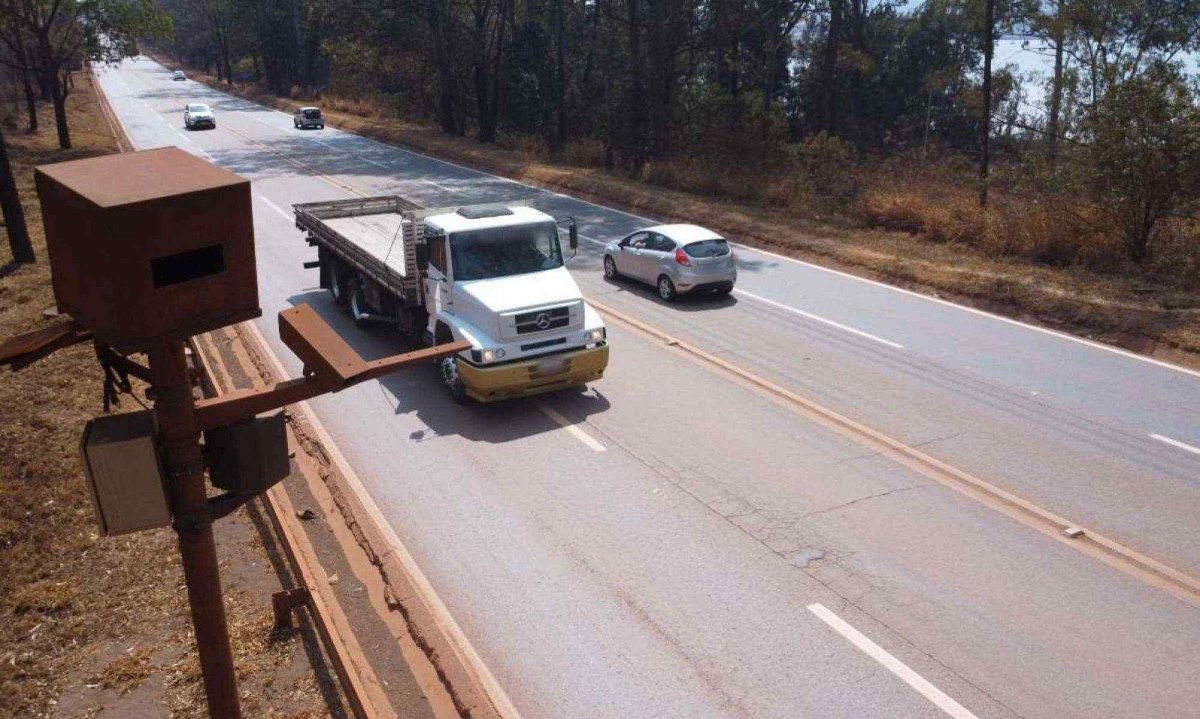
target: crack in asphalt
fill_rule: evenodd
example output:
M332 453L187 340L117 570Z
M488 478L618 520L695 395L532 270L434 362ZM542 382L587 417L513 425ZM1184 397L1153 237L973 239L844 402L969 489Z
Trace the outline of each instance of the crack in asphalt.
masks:
M864 496L824 509L818 510L801 515L801 519L811 518L849 507L862 502L887 496L894 494L922 488L932 486L932 482L919 484L891 489L886 491Z

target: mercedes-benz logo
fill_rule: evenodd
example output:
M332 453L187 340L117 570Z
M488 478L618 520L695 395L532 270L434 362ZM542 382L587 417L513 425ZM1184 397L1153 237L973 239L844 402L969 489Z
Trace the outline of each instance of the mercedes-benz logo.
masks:
M549 328L551 324L551 319L547 313L543 312L537 315L535 319L535 324L539 329L544 330Z

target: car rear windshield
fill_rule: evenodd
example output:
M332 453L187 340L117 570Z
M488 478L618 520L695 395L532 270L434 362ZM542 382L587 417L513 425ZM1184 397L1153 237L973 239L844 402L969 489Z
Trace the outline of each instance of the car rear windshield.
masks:
M690 256L696 258L706 258L722 256L729 254L730 250L729 246L726 240L722 239L713 239L695 242L685 245L683 249Z
M321 112L316 109L311 109L303 111L303 116L308 119L317 119L321 117Z

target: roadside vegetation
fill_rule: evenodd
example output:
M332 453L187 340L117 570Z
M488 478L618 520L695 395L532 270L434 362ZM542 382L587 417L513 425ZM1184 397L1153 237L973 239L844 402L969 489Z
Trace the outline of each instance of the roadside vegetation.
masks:
M637 0L515 2L511 0L349 4L318 0L155 0L174 25L169 41L158 43L165 61L198 69L221 87L279 102L317 102L357 129L483 164L621 203L636 195L643 211L719 225L737 239L763 240L780 250L815 254L929 289L981 300L996 309L1068 324L1143 348L1147 339L1200 350L1200 120L1193 60L1200 43L1200 0L926 0L912 3L811 0L641 2ZM1051 59L1053 69L1036 76L993 61L998 41L1024 44ZM737 214L723 223L690 215L697 206Z
M61 350L17 373L0 370L0 717L69 717L120 716L201 717L206 713L174 534L166 529L113 538L98 538L89 492L82 476L78 445L84 421L102 412L102 375L90 344ZM77 72L68 80L74 88L63 106L72 131L72 150L61 150L53 123L43 123L31 134L24 126L23 107L6 103L13 86L0 77L0 130L4 133L15 182L26 216L34 262L10 262L5 243L0 243L0 339L43 326L55 304L33 176L34 166L116 152L118 147L100 108L88 72ZM230 622L248 716L322 717L330 715L299 642L272 633L269 592L278 586L253 525L240 513L217 527L228 589ZM115 412L141 409L133 398L125 395ZM52 116L53 106L38 99L35 108L44 117ZM261 584L250 588L248 576Z

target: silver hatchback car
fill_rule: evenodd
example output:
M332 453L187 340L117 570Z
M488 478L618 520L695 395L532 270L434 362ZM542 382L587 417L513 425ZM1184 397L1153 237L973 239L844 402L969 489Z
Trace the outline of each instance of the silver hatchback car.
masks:
M604 260L604 270L606 278L615 279L623 276L643 281L656 287L662 300L671 301L680 293L713 292L722 295L731 293L737 278L737 272L733 251L726 239L709 230L689 223L657 226L642 229L606 246Z

